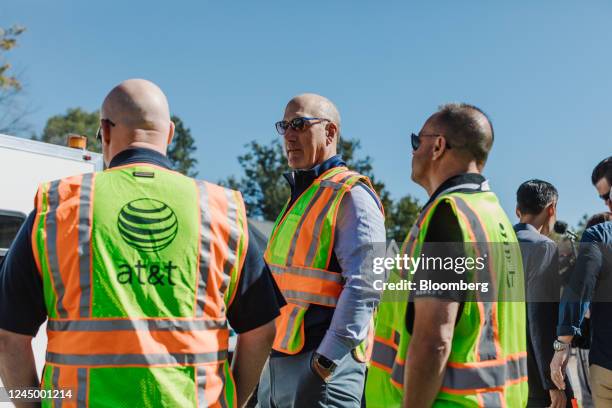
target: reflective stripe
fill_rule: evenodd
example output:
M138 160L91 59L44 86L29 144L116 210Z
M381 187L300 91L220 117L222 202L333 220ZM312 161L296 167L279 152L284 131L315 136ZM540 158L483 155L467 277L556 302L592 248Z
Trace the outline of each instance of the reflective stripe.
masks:
M307 217L307 215L311 210L314 205L320 198L324 191L324 188L318 188L304 210L294 233L292 239L288 252L286 260L286 265L292 265L295 252L297 245L297 240L300 235L304 222ZM321 182L321 186L322 185L325 181Z
M206 396L205 390L206 388L207 373L205 367L197 366L195 372L196 377L197 397L198 408L205 408L209 406Z
M59 388L59 381L60 367L53 367L52 382L52 389L54 390L58 390ZM61 399L52 399L54 408L55 407L61 407L62 401Z
M326 296L292 290L281 291L285 297L291 299L295 299L303 301L310 303L314 303L326 306L335 307L337 303L337 298L333 297Z
M81 288L79 314L82 317L90 317L91 313L91 284L90 280L91 268L91 217L90 217L92 198L91 194L92 190L93 173L83 175L80 188L79 207L78 244L80 287Z
M238 248L238 241L240 237L240 233L238 227L238 208L233 190L225 189L224 190L227 202L227 218L230 229L227 244L227 251L228 251L224 266L224 272L221 284L219 289L221 293L225 293L229 284L231 278L231 274L237 261L236 252Z
M221 393L219 397L219 402L222 408L228 408L227 398L226 394L227 390L226 378L225 374L224 365L223 363L219 365L218 373L217 374L220 378L223 385L221 391Z
M227 350L222 350L218 352L203 353L199 354L181 353L155 354L100 354L94 355L72 354L60 354L51 352L47 352L46 357L46 361L54 364L58 364L82 366L120 366L141 365L145 366L158 365L189 365L224 361L227 357Z
M90 331L94 332L99 331L123 331L127 330L138 331L189 331L227 328L226 321L196 320L158 319L111 319L89 320L63 320L49 319L47 327L48 331Z
M89 369L85 368L77 368L77 379L78 383L77 390L77 408L83 408L87 407L88 395L88 391Z
M65 293L65 288L60 274L57 250L57 219L56 214L59 203L59 188L60 180L56 180L51 183L48 195L48 211L45 220L46 223L45 228L47 235L47 253L49 261L49 266L53 279L53 283L57 297L56 305L57 311L59 317L67 317L67 312L63 304L63 300Z
M482 326L478 341L477 348L479 360L495 360L497 357L497 353L495 333L495 319L497 304L486 301L479 301L479 309L481 312ZM486 255L488 252L487 235L477 215L461 197L454 197L454 201L457 207L466 217L474 236L480 257L487 256L486 267L477 273L477 282L486 282L492 287L496 287L491 282L491 256ZM482 294L478 290L477 295L480 299ZM490 291L494 299L495 297L494 291Z
M372 354L372 362L376 363L391 371L397 354L397 349L392 347L391 345L386 344L376 340L375 339Z
M329 199L322 211L319 214L315 222L313 229L311 243L306 257L305 264L308 265L312 265L314 258L319 247L321 242L320 238L323 221L327 217L329 210L334 202L336 201L337 195ZM339 182L340 184L344 185L345 182L352 177L359 177L352 173L342 178Z
M392 383L401 389L403 389L404 377L405 364L401 363L396 360L394 362L391 374Z
M211 228L211 221L208 191L206 182L197 180L196 184L199 189L200 197L200 241L199 270L198 285L196 291L196 308L195 315L199 317L203 316L205 307L207 288L210 266Z
M300 307L293 307L290 315L288 321L282 342L281 343L281 348L287 350L288 348L288 344L290 340L293 336L292 335L294 332L293 327L295 323L295 320L300 310Z
M505 386L510 381L520 380L527 377L527 359L524 354L516 358L511 358L504 362L500 362L496 364L489 364L492 362L473 363L469 363L458 366L452 363L448 363L442 386L447 389L446 392L451 392L454 390L474 390L501 387Z
M273 273L280 275L287 273L288 274L296 275L310 278L314 278L324 280L331 282L335 282L341 284L343 283L343 279L340 273L324 271L325 270L296 267L294 266L282 267L275 265L270 264L269 267Z
M493 392L483 393L479 395L482 399L482 408L500 408L504 406L502 402L502 396L501 392L495 391L497 392Z

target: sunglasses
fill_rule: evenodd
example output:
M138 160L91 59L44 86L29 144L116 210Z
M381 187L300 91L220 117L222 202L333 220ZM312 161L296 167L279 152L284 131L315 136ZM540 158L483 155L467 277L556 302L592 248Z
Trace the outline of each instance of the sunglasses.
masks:
M114 122L113 122L109 119L104 118L99 120L101 121L99 122L104 122L108 123L111 127L115 127L116 126ZM101 144L102 136L101 131L101 127L100 125L97 131L96 138Z
M289 121L280 121L275 123L276 131L281 135L285 135L285 134L289 127L297 131L303 131L307 126L311 126L317 123L310 123L310 121L318 120L317 124L324 121L331 122L331 120L323 118L313 117L297 117Z
M434 137L443 136L440 134L422 134L418 135L412 132L411 137L411 144L414 151L418 150L420 146L422 141L421 140L422 137ZM446 142L446 148L451 149L451 146L447 139Z

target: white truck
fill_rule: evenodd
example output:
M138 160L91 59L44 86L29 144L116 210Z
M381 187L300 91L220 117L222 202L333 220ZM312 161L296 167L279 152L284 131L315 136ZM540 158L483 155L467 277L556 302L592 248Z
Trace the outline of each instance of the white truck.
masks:
M103 169L103 160L101 154L89 152L85 150L61 146L0 134L0 260L4 257L11 243L22 223L33 209L35 192L39 183L53 180L77 174L98 171ZM33 342L34 352L38 371L40 376L44 362L44 353L46 346L46 325L43 324ZM0 406L11 406L8 404L0 402Z

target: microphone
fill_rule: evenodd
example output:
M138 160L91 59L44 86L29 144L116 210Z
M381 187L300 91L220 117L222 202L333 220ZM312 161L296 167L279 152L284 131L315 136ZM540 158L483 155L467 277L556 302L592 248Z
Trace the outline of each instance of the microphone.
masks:
M555 233L562 235L566 235L569 239L575 240L578 238L576 234L569 229L568 224L568 223L563 221L557 220L554 225L554 229Z

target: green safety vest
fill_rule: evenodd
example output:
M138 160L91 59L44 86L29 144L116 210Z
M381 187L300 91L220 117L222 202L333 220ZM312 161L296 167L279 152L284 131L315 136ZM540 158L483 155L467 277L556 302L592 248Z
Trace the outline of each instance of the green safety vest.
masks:
M79 175L41 185L36 196L36 214L32 236L33 251L43 284L44 299L49 318L47 327L48 345L41 387L46 390L71 389L73 406L187 407L236 406L236 391L227 359L229 331L225 313L233 299L248 244L245 208L240 193L207 182L194 180L167 169L148 164L132 164L92 174ZM43 406L57 406L50 399Z
M276 336L272 349L288 354L297 354L302 350L305 340L304 317L310 305L314 304L332 308L336 306L337 301L343 288L343 281L341 273L329 270L334 242L334 234L338 210L342 199L358 182L363 182L374 191L368 178L344 167L335 167L322 174L299 196L289 209L287 203L275 223L264 256L265 261L269 266L278 285L288 303L281 311L281 315L276 321ZM355 351L355 357L365 362L372 343L365 340ZM371 338L373 334L373 323L370 332Z
M493 192L452 192L439 196L423 210L402 246L401 253L415 258L420 255L430 221L440 203L448 203L457 217L465 244L466 256L475 258L487 253L488 265L477 278L471 273L466 273L473 282L490 281L489 290L496 288L496 299L507 299L512 301L479 301L475 298L465 302L454 331L451 350L442 385L433 405L437 407L524 407L527 401L526 325L522 260L513 228ZM411 335L406 328L406 312L410 291L384 291L377 315L373 353L366 384L366 401L369 408L392 408L401 406L403 395L404 371ZM412 274L393 269L387 282L398 283L403 279L410 280Z

